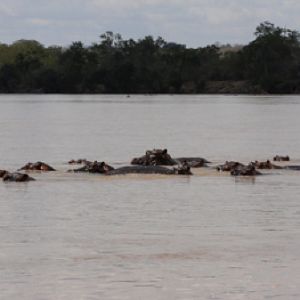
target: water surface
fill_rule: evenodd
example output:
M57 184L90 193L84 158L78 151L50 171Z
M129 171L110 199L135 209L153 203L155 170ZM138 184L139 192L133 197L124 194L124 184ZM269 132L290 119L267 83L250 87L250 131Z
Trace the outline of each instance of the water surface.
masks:
M131 299L300 299L300 263L299 253L300 243L300 172L278 170L254 179L237 179L211 171L196 171L193 177L139 176L134 175L110 178L88 175L68 174L66 162L73 157L105 161L114 165L125 164L148 149L164 147L174 156L203 156L216 164L231 159L247 162L257 159L266 159L278 154L291 155L293 164L300 164L299 118L300 112L300 97L296 96L130 96L79 96L1 95L0 100L0 168L15 170L29 161L42 160L57 168L58 172L50 174L33 174L37 181L26 184L0 184L0 299Z

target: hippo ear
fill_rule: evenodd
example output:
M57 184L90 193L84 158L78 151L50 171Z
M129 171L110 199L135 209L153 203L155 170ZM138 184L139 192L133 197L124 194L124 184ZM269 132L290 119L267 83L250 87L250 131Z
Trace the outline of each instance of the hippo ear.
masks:
M167 151L167 149L163 149L162 154L167 154L168 149Z
M100 165L102 167L106 166L105 165L105 162L101 162Z

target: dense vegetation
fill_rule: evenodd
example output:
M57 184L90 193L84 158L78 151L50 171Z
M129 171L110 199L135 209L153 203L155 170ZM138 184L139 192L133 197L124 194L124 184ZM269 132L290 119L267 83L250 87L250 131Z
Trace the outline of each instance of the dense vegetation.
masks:
M237 48L226 47L226 51L215 45L193 49L180 44L166 42L161 38L153 39L151 35L137 41L132 39L123 40L120 35L109 32L102 35L100 42L87 47L80 42L74 42L70 47L66 48L56 46L50 47L45 47L37 41L27 40L20 40L10 45L0 44L0 93L25 93L30 92L53 93L204 93L208 92L266 93L300 93L300 41L298 32L274 26L268 22L258 25L255 33L256 39L246 46Z

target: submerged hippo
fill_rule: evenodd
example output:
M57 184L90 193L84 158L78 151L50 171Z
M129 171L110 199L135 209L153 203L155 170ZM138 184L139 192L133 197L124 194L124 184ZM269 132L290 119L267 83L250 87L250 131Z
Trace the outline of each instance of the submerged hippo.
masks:
M252 163L255 167L257 169L282 169L284 168L273 164L268 160L264 162L262 162L256 161Z
M6 174L10 173L8 171L4 170L0 170L0 178L3 178Z
M153 149L155 150L150 150L146 151L146 154L142 156L137 158L133 158L131 162L132 165L142 165L146 166L161 165L171 166L179 164L168 154L168 149Z
M19 170L34 171L56 171L55 169L43 162L37 161L39 162L33 163L27 163L26 165L19 169Z
M183 165L177 168L170 169L165 167L159 166L127 166L115 169L106 173L106 175L116 175L137 174L153 174L174 175L192 175L190 168L188 165L183 164Z
M282 168L284 169L297 171L300 171L300 165L289 165L291 166L286 166Z
M174 158L174 160L178 162L178 164L184 163L185 162L192 168L208 167L207 166L207 164L210 163L210 162L203 158L199 157L180 157L178 158Z
M282 156L276 155L273 159L273 161L290 161L290 157L288 156Z
M98 173L103 174L108 172L114 170L114 168L104 162L99 162L96 161L92 162L87 162L83 167L76 169L67 171L70 172L83 172L94 173Z
M86 159L79 159L75 160L73 159L69 161L68 164L85 164L92 163Z
M240 168L245 167L245 165L241 163L234 161L227 161L222 165L218 165L216 169L219 171L230 172L236 169L236 168Z
M263 175L258 171L257 171L254 164L252 163L248 164L250 165L244 166L238 166L230 171L230 174L233 176L252 176Z
M289 170L300 171L300 166L298 165L293 165L283 166L278 166L273 164L268 160L265 162L260 162L256 161L253 163L252 163L256 168L257 169L280 169Z
M23 182L34 181L35 179L31 177L27 174L18 173L18 172L11 173L7 172L3 177L3 181L6 182Z

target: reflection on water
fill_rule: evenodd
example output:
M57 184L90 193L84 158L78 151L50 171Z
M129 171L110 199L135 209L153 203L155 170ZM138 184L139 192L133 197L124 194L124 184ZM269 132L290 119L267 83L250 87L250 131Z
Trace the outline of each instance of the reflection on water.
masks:
M0 274L1 299L223 299L299 299L300 262L299 257L300 238L299 171L275 170L255 179L237 179L209 170L196 170L194 177L142 176L133 175L105 178L98 176L66 173L68 159L82 157L123 164L152 147L167 147L174 156L202 156L216 163L231 159L246 161L270 158L276 154L291 155L294 164L300 163L298 134L300 106L300 97L146 96L132 96L128 99L124 96L28 96L0 96L0 168L16 169L28 161L44 160L60 171L49 174L33 174L37 181L26 184L0 184Z

